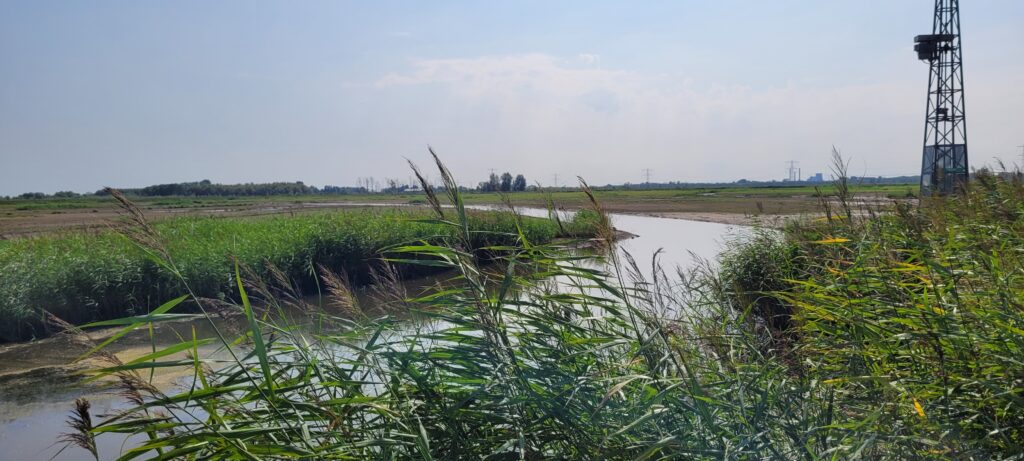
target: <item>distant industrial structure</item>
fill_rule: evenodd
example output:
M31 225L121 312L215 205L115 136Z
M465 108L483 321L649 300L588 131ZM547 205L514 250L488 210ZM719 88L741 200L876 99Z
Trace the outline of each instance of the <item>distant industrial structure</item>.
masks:
M915 50L919 59L928 62L930 66L921 176L921 196L932 195L947 195L955 191L958 185L968 181L968 158L960 28L959 0L935 0L932 34L915 36Z
M799 162L791 160L787 162L788 166L787 171L788 175L785 181L790 182L801 182L801 170L799 167Z
M812 183L823 183L824 181L823 173L818 172L813 175L812 175L807 178L807 182Z

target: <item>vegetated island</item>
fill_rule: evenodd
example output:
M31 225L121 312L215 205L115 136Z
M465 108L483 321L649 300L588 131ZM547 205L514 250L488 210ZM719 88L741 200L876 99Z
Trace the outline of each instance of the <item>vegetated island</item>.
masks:
M186 216L170 217L157 222L121 221L117 228L64 231L0 241L0 342L44 337L51 333L50 315L73 325L129 315L142 315L187 291L212 302L237 299L231 274L235 263L242 265L254 279L284 278L301 292L312 293L323 290L317 275L323 268L344 275L347 282L358 286L369 282L373 271L384 270L381 261L389 247L416 242L432 243L445 238L452 229L427 220L432 216L422 209L386 209L378 208L307 212L293 216L280 214L231 218ZM590 235L586 214L565 222L517 216L501 212L468 211L466 224L473 233L472 246L485 254L488 249L516 244L519 239L546 244L557 238ZM405 279L437 271L423 265L395 264L393 268ZM160 262L162 258L173 260L173 267ZM140 209L138 217L145 220Z

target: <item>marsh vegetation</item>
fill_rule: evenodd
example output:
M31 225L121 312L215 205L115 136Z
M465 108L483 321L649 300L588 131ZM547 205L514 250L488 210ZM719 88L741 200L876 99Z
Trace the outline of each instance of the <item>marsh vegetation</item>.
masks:
M1024 188L1017 182L982 176L962 196L850 218L835 216L795 223L782 232L736 242L719 267L709 265L682 273L640 269L648 264L616 251L608 232L599 232L608 250L603 256L571 254L555 243L542 244L519 232L513 242L489 249L469 230L469 216L457 191L448 195L454 210L436 207L432 224L448 230L440 240L392 246L387 253L391 261L447 268L454 274L446 287L422 296L398 296L395 301L429 321L411 324L390 316L341 316L319 313L330 328L318 333L293 328L272 309L256 310L245 294L263 285L234 272L235 289L248 326L241 338L193 338L125 364L114 359L96 375L113 377L133 407L108 419L94 419L80 403L70 441L91 451L96 435L117 433L145 439L120 458L363 459L367 458L490 459L594 458L803 459L1012 458L1022 455L1024 321L1022 317ZM145 371L157 367L181 367L195 377L185 391L168 394L147 384ZM198 354L198 343L213 340L233 355L227 362ZM497 264L481 265L477 253L500 248ZM125 321L129 330L163 318L159 315ZM595 200L596 225L608 226ZM166 358L190 349L194 353L172 360ZM591 263L601 257L607 271Z
M238 300L230 274L236 262L256 278L285 280L300 292L309 295L326 291L316 276L322 265L344 276L349 284L360 285L370 282L382 249L410 241L442 242L453 230L429 220L426 210L368 209L242 218L178 217L149 224L140 209L133 205L120 230L67 231L0 242L0 342L42 337L49 333L48 315L76 324L146 313L189 289L203 302L216 304ZM511 245L521 235L531 241L544 242L585 230L573 222L558 223L544 219L526 218L515 220L509 214L475 211L467 213L466 221L475 249ZM406 278L437 271L423 265L397 264L392 267ZM173 268L165 263L174 260Z

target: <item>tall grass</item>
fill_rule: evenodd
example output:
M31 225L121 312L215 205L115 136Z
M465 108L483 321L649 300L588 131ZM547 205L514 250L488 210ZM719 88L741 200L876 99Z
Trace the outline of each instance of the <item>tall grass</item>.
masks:
M800 338L796 353L844 404L848 416L861 424L861 430L878 433L880 443L899 445L909 453L926 453L959 458L1024 457L1024 252L1024 187L1016 180L1005 181L982 173L962 195L923 203L919 211L901 205L887 215L868 220L819 222L790 228L787 241L799 246L805 268L790 289L777 295L792 307Z
M238 355L226 363L199 353L197 337L129 363L114 363L97 374L116 377L136 405L85 430L82 438L130 433L146 440L118 458L193 459L906 459L980 459L1021 457L1022 400L1021 227L1024 198L1020 185L985 181L962 197L929 204L920 212L904 208L872 220L824 219L790 227L778 240L752 239L740 245L774 245L754 265L771 268L774 280L761 284L751 272L734 273L744 258L725 259L724 275L707 266L682 275L682 284L655 265L650 280L628 254L606 253L607 270L556 245L538 243L524 233L497 248L481 247L466 230L466 213L445 214L440 206L434 224L454 230L439 241L393 246L391 259L449 268L456 274L442 289L402 300L422 314L424 321L408 322L386 316L359 322L322 313L330 328L320 331L295 329L269 311L259 316L241 295L250 328L238 342L223 337L224 347ZM179 366L193 377L184 391L166 394L145 384L138 370ZM780 302L771 316L789 315L784 334L757 327L756 299L768 296ZM498 250L500 264L484 266L474 257L479 251ZM238 276L235 289L244 294L246 286ZM461 203L456 191L448 199Z
M899 204L869 219L858 219L849 211L816 220L792 223L781 235L766 236L735 248L724 260L728 279L742 281L732 288L736 299L751 299L775 307L770 312L751 310L768 323L785 323L792 326L776 344L799 373L817 380L841 408L844 420L858 431L875 436L873 455L975 459L1024 457L1024 251L1024 188L1018 179L1001 179L982 172L961 195L924 201L918 209ZM759 270L763 277L749 276Z
M380 250L406 241L439 239L452 232L448 227L421 220L429 216L422 211L362 210L254 218L205 218L187 217L165 220L152 225L155 240L177 264L180 274L169 273L130 240L113 231L74 232L3 241L0 250L0 342L46 335L44 316L50 313L74 324L143 313L184 292L186 283L200 297L224 300L236 297L230 273L234 260L261 277L269 278L274 267L299 289L315 293L315 268L321 265L351 276L353 284L367 282L370 266L380 259ZM474 244L480 247L512 243L519 229L532 240L542 242L555 238L560 231L556 224L545 220L524 219L517 222L502 214L477 212L467 216ZM406 265L407 275L427 272L429 268Z

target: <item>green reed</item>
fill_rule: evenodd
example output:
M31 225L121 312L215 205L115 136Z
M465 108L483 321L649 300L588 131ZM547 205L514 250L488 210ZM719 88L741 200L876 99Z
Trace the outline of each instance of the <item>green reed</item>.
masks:
M1021 455L1022 294L1021 215L1024 209L1020 184L982 182L962 197L925 204L920 211L901 207L873 216L811 221L735 244L735 254L761 254L750 260L776 280L757 280L753 270L735 271L748 260L728 255L721 272L708 264L673 278L654 264L656 276L648 278L629 254L589 255L533 239L520 227L513 242L481 243L470 229L457 189L449 188L454 210L438 206L431 224L452 230L444 238L391 246L391 261L452 269L451 280L426 293L397 296L392 301L418 313L416 318L355 312L355 317L316 312L325 329L295 329L272 309L257 314L243 293L261 284L234 278L249 329L239 338L218 338L233 359L203 353L196 337L125 364L109 356L110 367L97 371L97 377L115 377L133 407L94 423L80 439L118 434L143 436L144 441L120 454L99 454L105 457L167 459L969 459L1012 458ZM184 390L155 390L138 371L178 366L190 377ZM161 319L164 314L124 321L130 330ZM776 299L773 309L756 309L761 297ZM498 264L480 264L480 252L496 255ZM345 288L335 283L335 294L343 304ZM381 296L395 295L398 285L380 290ZM325 284L334 279L328 270L320 270ZM428 190L431 204L443 201Z
M45 316L50 313L68 322L79 323L142 313L183 292L185 282L201 297L228 300L237 295L229 275L235 261L262 277L270 277L269 266L280 270L294 285L308 293L316 293L314 270L319 264L350 275L353 283L368 283L369 268L377 263L382 248L413 240L439 238L452 231L445 226L421 221L428 216L424 211L393 210L360 210L252 218L205 218L187 217L165 220L151 226L162 250L179 264L180 274L171 274L123 235L113 231L81 231L4 241L0 253L0 340L17 340L46 334ZM477 246L511 243L518 229L512 219L497 213L473 212L467 217ZM550 241L563 231L547 220L527 219L520 221L521 230L536 241ZM408 276L429 272L425 267L403 266Z

